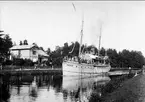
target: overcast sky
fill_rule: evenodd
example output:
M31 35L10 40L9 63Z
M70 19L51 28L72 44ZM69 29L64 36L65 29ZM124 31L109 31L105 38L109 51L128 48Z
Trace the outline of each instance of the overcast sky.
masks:
M98 1L76 1L78 2L73 1L75 8L73 7L72 2L64 1L37 1L33 2L27 1L23 2L18 1L14 1L10 2L11 1L4 2L0 1L0 26L5 32L9 34L13 41L19 44L20 40L24 40L27 39L29 44L36 43L40 46L44 47L44 49L51 48L53 51L56 45L62 46L66 42L70 43L73 41L79 41L80 37L81 23L84 14L84 34L83 43L88 45L93 44L98 47L98 37L100 33L100 24L102 24L102 29L101 33L102 33L101 47L108 48L114 48L118 51L124 49L141 51L145 56L145 48L144 44L145 38L145 1L124 1L126 2L120 1L102 1L104 2Z

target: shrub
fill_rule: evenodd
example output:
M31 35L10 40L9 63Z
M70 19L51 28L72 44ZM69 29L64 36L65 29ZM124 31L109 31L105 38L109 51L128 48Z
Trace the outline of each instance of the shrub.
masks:
M24 60L19 58L14 58L13 61L13 65L17 65L20 66L24 65Z
M11 65L13 62L11 60L7 60L2 64L5 65Z
M24 59L24 66L33 66L34 65L33 61L32 61L29 59Z
M29 59L24 59L16 58L12 61L13 65L22 66L33 66L35 64Z

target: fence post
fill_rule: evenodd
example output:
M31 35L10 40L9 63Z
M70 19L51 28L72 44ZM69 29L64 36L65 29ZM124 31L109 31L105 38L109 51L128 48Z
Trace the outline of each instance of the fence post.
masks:
M145 65L143 65L142 72L142 74L145 74Z

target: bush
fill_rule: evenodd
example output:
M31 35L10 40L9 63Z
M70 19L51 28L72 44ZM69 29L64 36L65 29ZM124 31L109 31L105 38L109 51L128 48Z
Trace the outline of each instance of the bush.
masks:
M33 66L35 64L29 59L24 59L24 66Z
M11 65L13 62L11 60L7 60L2 64L5 65Z
M12 61L13 63L13 65L22 66L33 66L35 64L29 59L24 59L16 58Z
M24 65L24 60L19 58L14 58L13 61L13 65L17 65L20 66Z

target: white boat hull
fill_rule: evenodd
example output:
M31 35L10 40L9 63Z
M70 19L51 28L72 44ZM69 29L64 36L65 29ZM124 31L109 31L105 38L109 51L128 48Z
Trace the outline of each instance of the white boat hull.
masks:
M63 78L63 89L70 91L72 90L76 90L80 87L85 88L85 87L89 87L91 84L91 86L95 83L93 82L97 82L97 85L106 83L110 81L111 79L107 76L103 76L100 75L96 76L88 76L90 77L80 76L81 77L77 76L79 77L65 76Z
M107 84L111 79L107 76L97 75L99 76L88 76L90 77L83 76L79 75L81 76L72 77L74 76L64 76L63 79L63 85L62 83L63 92L66 92L67 94L66 102L78 102L78 100L80 100L79 102L89 102L89 99L93 93L94 92L100 95L102 94L101 91L101 90L94 91L94 87L96 87L100 85L102 86L103 85ZM74 96L78 95L78 97L76 97ZM75 101L72 101L73 100Z
M109 71L111 68L111 66L109 65L101 65L95 66L92 64L88 64L82 63L80 64L76 62L63 62L62 67L63 71L63 75L66 76L75 75L73 76L80 75L88 75L97 74L101 74L109 72Z

